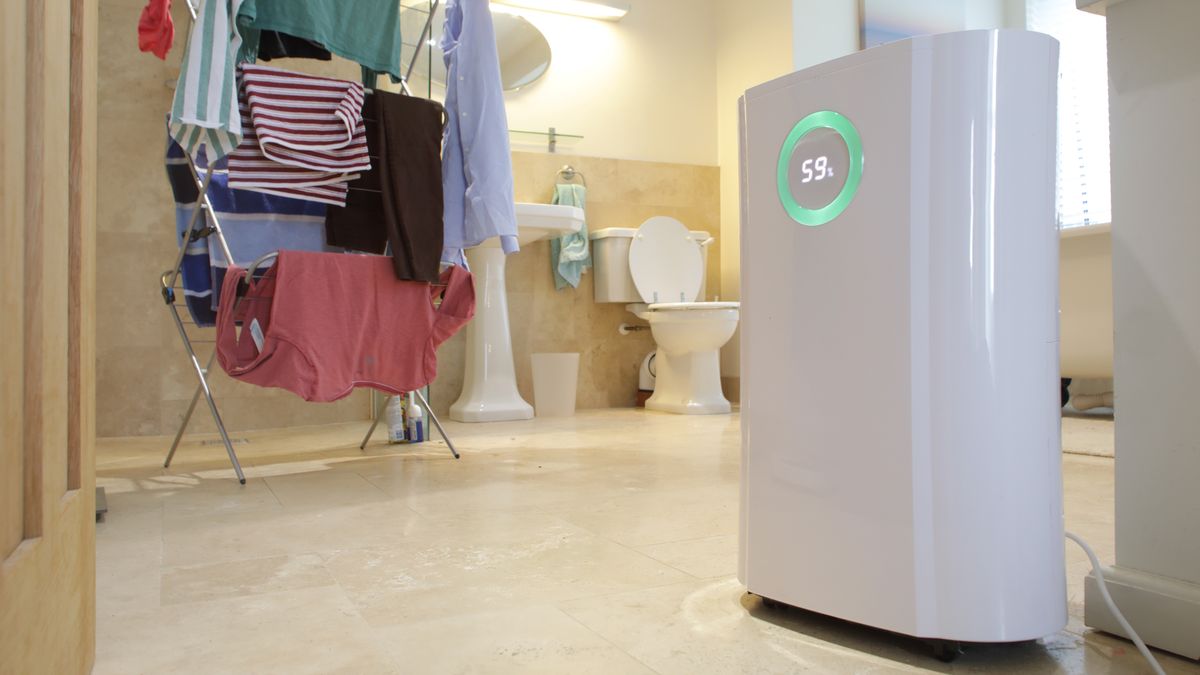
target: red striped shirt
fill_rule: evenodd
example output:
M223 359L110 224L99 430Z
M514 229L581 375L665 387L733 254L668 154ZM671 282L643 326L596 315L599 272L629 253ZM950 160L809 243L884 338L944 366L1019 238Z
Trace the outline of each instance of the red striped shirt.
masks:
M344 206L348 182L371 168L364 125L361 115L364 93L362 84L307 75L254 64L242 64L239 105L243 122L243 140L228 158L229 186Z

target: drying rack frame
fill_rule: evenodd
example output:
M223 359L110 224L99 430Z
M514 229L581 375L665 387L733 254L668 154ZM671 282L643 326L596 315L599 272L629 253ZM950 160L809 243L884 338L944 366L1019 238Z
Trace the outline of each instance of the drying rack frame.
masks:
M194 346L195 341L188 335L186 325L195 323L182 317L179 310L187 306L178 302L182 266L187 248L193 242L206 238L215 239L227 264L234 264L234 259L218 218L207 194L216 169L210 166L201 172L190 153L184 153L192 177L198 192L187 227L182 236L173 267L161 274L159 281L162 298L169 311L198 381L197 386L164 461L163 468L169 468L201 397L205 400L239 483L245 485L246 479L209 384L208 375L216 355L216 344L203 366ZM455 459L461 457L425 397L418 390L413 393L420 401ZM364 450L385 411L391 396L385 396L374 416L372 424L359 447ZM431 29L433 16L441 0L430 0L429 13L417 45L424 44ZM408 80L419 55L415 51L400 83L402 91L411 96ZM272 257L278 253L268 253L257 260L249 267L248 274ZM196 0L185 0L193 22L197 16ZM206 215L204 227L198 227L201 212Z

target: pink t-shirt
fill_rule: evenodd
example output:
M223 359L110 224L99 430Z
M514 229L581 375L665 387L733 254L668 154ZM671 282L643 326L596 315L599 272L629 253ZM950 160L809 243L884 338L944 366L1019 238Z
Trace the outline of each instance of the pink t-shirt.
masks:
M417 390L436 377L436 348L473 317L475 302L472 274L460 267L451 267L440 276L445 286L397 280L389 257L293 251L281 251L273 267L260 280L248 280L249 288L244 298L237 299L238 283L247 277L244 269L231 266L224 279L217 321L218 361L232 378L261 386L287 389L309 401L334 401L349 395L355 387L369 387L393 394ZM433 300L444 291L442 304L435 308ZM243 323L239 336L235 329L235 322Z

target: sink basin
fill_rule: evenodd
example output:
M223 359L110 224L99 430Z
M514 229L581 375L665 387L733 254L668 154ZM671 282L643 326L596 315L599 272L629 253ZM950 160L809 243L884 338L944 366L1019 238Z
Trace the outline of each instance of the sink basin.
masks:
M522 247L537 241L579 231L584 221L584 210L578 207L563 205L517 202L515 206L518 228L518 242ZM480 248L499 248L499 238L494 237L481 244Z
M467 349L463 389L458 399L450 408L450 416L453 420L468 422L485 422L528 419L533 416L534 410L517 392L505 284L505 255L500 248L498 236L467 250L466 255L474 275L476 291L476 312L474 320L466 326ZM537 241L579 231L584 223L584 210L574 206L533 203L515 203L519 244L523 247ZM550 263L548 258L544 263L548 273Z
M522 245L544 239L579 231L584 223L584 210L578 207L565 205L530 203L515 203L518 228L518 241Z

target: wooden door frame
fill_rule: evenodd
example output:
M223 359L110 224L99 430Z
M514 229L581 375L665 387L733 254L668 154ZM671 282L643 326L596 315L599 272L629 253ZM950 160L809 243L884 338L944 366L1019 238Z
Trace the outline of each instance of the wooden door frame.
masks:
M5 0L1 8L0 108L0 283L0 361L4 368L0 394L0 474L19 477L19 481L5 481L0 500L0 673L87 673L95 654L94 399L95 349L96 110L98 2L86 0Z

